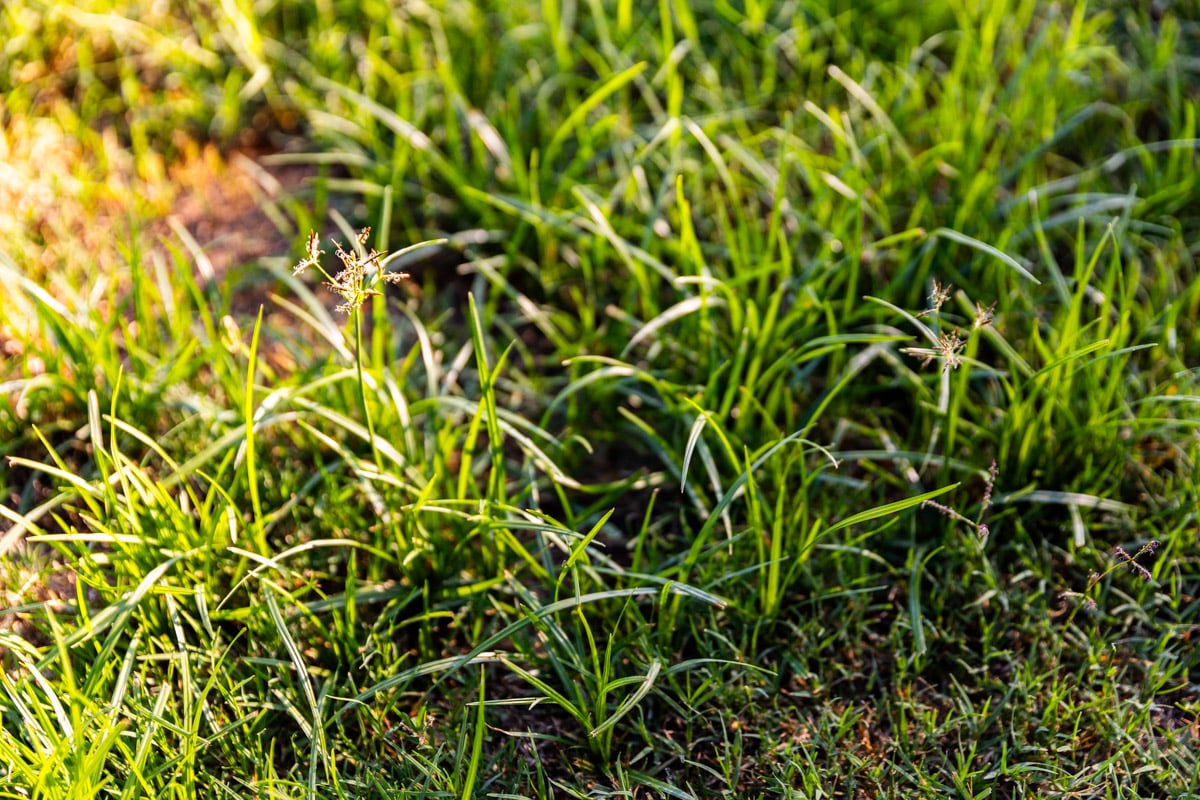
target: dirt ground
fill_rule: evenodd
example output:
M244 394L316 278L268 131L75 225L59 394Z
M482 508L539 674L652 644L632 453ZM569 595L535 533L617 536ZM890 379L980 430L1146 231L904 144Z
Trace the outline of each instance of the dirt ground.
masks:
M243 148L221 153L216 146L183 140L175 144L182 156L169 165L156 155L144 156L136 165L114 130L98 132L99 152L90 150L48 118L14 118L0 130L0 236L8 245L8 255L23 272L59 297L67 288L61 283L83 273L91 280L120 274L129 248L184 247L202 281L221 281L232 268L268 256L287 257L292 253L295 233L287 230L289 222L275 207L284 196L302 192L317 170L303 165L270 166L268 150Z

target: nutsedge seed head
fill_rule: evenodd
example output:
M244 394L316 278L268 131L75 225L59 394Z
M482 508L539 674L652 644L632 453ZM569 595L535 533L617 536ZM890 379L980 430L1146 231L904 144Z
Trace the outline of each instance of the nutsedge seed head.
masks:
M315 231L310 231L306 246L307 257L295 267L294 274L299 274L310 266L316 266L328 280L324 284L345 301L336 307L338 311L349 313L357 309L370 297L382 296L382 293L372 288L372 284L380 280L389 283L397 283L409 277L407 272L388 273L383 267L384 254L372 249L365 253L361 252L369 237L371 228L365 227L355 236L356 250L346 250L336 240L332 240L342 268L335 276L331 276L320 266L320 258L325 252L319 249L319 238Z

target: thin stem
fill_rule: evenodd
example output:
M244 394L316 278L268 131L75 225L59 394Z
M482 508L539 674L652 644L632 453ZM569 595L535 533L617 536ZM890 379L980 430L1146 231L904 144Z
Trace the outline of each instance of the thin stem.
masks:
M375 432L372 417L368 407L362 363L363 357L361 307L355 307L352 312L355 329L355 357L360 404L367 428L374 463L377 469L381 474L383 469L381 457L377 446Z

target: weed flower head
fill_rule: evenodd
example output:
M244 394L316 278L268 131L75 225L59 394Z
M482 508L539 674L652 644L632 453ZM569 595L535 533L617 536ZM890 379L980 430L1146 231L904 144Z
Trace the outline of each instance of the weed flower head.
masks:
M958 328L949 333L939 331L935 334L933 330L926 328L926 333L932 341L932 347L922 347L902 348L901 352L922 358L922 368L937 360L941 362L943 373L955 370L963 364L962 352L968 341L962 337ZM928 297L929 307L917 314L916 318L928 316L939 318L942 307L949 301L954 287L949 284L944 284L935 279ZM975 315L972 325L973 329L978 330L990 324L994 314L994 304L986 308L976 302Z
M961 351L965 348L967 341L961 338L959 329L955 329L950 334L938 333L936 342L932 348L913 347L909 348L902 348L901 352L922 358L922 367L927 366L935 360L941 360L943 373L959 368L963 362Z
M1098 606L1094 598L1080 592L1069 590L1064 590L1057 595L1061 601L1076 601L1081 604L1083 608L1090 612L1094 612L1098 610Z
M1061 591L1058 595L1060 599L1077 601L1089 611L1097 610L1097 603L1092 595L1102 580L1121 565L1127 565L1133 573L1147 581L1153 580L1152 572L1139 562L1142 557L1153 555L1160 545L1158 540L1150 540L1131 555L1123 546L1114 547L1113 554L1118 561L1101 573L1093 571L1089 575L1086 590L1082 592L1070 590Z
M1137 561L1144 555L1152 555L1157 549L1160 543L1156 540L1151 540L1131 555L1120 545L1115 548L1114 553L1121 561L1129 566L1131 571L1148 581L1154 578L1149 570Z
M356 238L356 248L347 252L336 240L332 240L343 268L335 275L330 275L321 264L321 257L325 252L319 248L319 237L315 231L310 231L306 246L306 257L295 266L294 274L299 275L310 267L316 267L325 278L325 285L340 296L345 301L336 307L339 312L350 313L360 308L367 298L383 294L373 288L380 280L390 283L397 283L411 276L406 272L386 272L381 261L386 254L373 249L363 250L371 230L368 226L362 229Z
M929 315L938 315L942 307L950 298L953 286L949 284L943 284L935 278L932 283L932 288L929 297L930 307L919 313L918 317Z
M978 330L990 325L994 318L996 303L994 302L988 306L984 307L980 302L975 302L975 316L973 322L973 328Z
M980 540L986 540L990 534L990 527L982 521L991 503L993 491L998 474L998 468L994 459L988 471L988 476L984 482L984 492L977 517L973 521L953 508L933 500L926 500L921 503L921 508L931 508L951 519L965 524L974 530Z

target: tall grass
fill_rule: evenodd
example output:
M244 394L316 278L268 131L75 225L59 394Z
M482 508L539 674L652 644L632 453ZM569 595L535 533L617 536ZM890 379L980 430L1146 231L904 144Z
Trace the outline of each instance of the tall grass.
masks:
M106 1L68 7L27 0L4 9L5 119L55 120L97 158L109 128L147 181L185 146L177 129L234 144L246 129L281 149L263 161L319 166L312 193L278 207L311 267L326 235L346 257L321 280L293 274L285 253L251 268L271 285L268 312L238 314L240 285L197 281L186 247L165 258L134 219L120 272L96 276L82 248L52 282L28 267L37 237L14 240L0 265L0 332L23 357L2 367L5 589L0 796L799 796L1184 796L1195 791L1193 655L1187 645L1195 610L1196 282L1194 23L1188 13L1017 1L975 7L706 2L380 3L190 3L175 10ZM387 269L411 275L402 286L371 283ZM104 181L81 181L83 199L102 196Z

